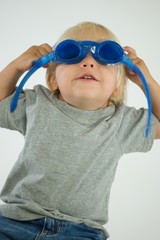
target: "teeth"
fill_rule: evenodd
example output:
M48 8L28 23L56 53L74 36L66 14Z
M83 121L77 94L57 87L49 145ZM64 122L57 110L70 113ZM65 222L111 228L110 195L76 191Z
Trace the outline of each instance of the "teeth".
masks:
M84 76L84 79L92 79L92 77L90 76Z

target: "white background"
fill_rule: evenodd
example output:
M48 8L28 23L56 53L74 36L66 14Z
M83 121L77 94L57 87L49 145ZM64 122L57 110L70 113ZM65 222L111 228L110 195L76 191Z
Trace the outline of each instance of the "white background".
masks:
M71 0L24 0L16 0L12 1L8 0L0 0L0 69L3 69L11 60L15 58L32 45L38 45L46 42L52 45L65 30L72 25L82 21L92 21L100 23L108 27L117 35L121 42L122 46L127 45L131 46L136 49L138 55L144 59L155 79L160 83L160 0L136 0L132 1L122 0L121 1L115 0L83 0L79 1ZM159 141L155 141L152 150L147 153L137 153L126 155L120 160L115 180L112 188L109 209L109 222L106 226L111 236L110 240L148 240L152 239L156 240L160 240L160 189L159 185L160 181L160 159L159 155L160 147ZM18 133L0 128L0 190L6 179L8 174L16 160L19 153L23 146L23 137ZM145 98L140 89L129 82L128 89L128 105L134 106L138 108L147 106ZM39 69L25 86L30 87L38 83L45 84L45 69Z

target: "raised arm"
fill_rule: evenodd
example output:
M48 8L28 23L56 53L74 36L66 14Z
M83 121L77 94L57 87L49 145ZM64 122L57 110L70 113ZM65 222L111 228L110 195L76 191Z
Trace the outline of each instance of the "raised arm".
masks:
M33 61L47 54L52 51L52 48L47 44L43 44L39 46L33 46L26 51L21 55L6 66L0 73L0 100L1 100L7 97L13 93L15 89L17 83L19 79L23 73L31 68L32 64Z
M155 139L160 139L160 85L155 81L147 67L143 60L138 57L137 58L136 52L133 48L129 47L124 47L124 51L125 51L129 54L126 56L130 57L134 64L135 64L140 68L146 79L150 91L152 104L152 111L153 113L157 118L159 122L157 125L156 136L155 134ZM127 69L126 71L127 77L141 88L144 93L145 93L143 86L143 85L137 74L134 73Z

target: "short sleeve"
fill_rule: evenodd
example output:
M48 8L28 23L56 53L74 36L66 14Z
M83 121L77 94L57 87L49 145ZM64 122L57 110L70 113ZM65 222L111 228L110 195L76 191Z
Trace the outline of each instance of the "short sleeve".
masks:
M17 107L14 112L11 113L10 110L10 106L14 93L8 97L3 100L0 101L0 127L2 128L6 128L8 129L17 131L24 135L25 135L26 129L26 107L26 93L25 91L20 94L20 95ZM30 91L27 91L27 95L29 92Z
M147 109L142 108L137 110L137 109L131 107L125 106L124 115L123 113L123 118L120 125L119 130L117 133L117 138L119 142L119 145L123 154L127 153L136 152L146 152L150 150L153 144L154 138L155 136L156 128L158 121L154 115L152 113L151 121L151 125L148 137L146 139L145 132L147 123L148 111Z

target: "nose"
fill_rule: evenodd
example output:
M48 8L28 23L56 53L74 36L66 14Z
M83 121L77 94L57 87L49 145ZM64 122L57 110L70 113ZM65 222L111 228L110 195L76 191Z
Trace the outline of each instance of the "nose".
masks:
M96 68L98 63L97 63L91 55L87 55L81 62L80 64L82 68Z

